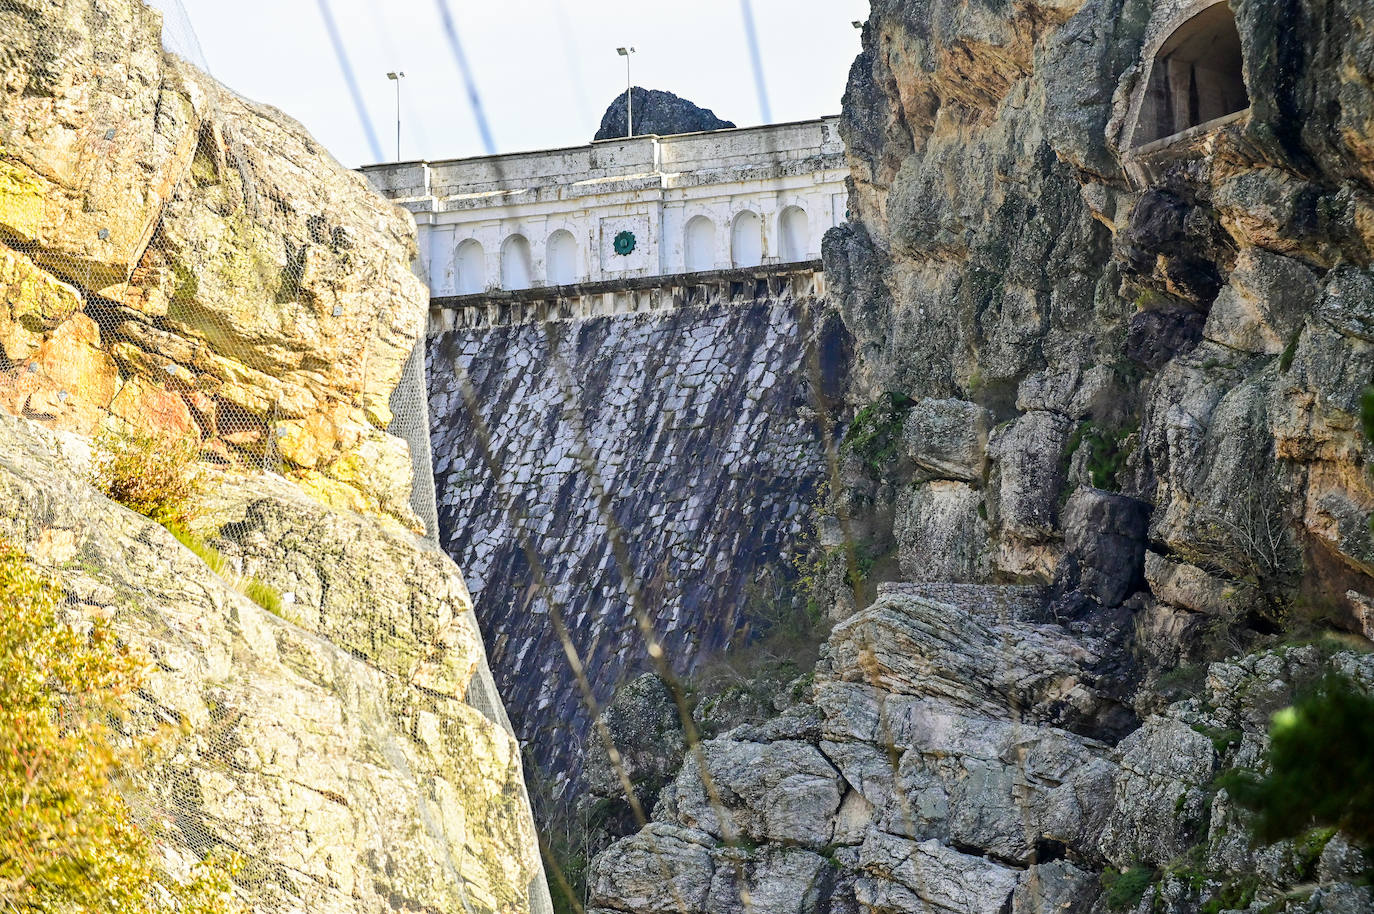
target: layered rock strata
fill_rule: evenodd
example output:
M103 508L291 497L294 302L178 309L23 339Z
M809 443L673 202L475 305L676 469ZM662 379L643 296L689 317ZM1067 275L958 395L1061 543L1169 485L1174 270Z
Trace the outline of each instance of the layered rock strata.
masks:
M1361 428L1361 399L1374 377L1366 314L1374 300L1370 3L1351 0L1307 4L1170 0L874 0L843 106L853 219L826 238L826 271L853 348L849 406L860 415L823 531L835 554L827 596L836 625L808 697L771 722L735 729L689 753L646 828L606 850L591 867L590 900L598 910L950 912L1001 911L1365 911L1374 905L1362 873L1371 865L1341 836L1264 845L1249 838L1246 814L1218 783L1220 771L1262 766L1269 716L1324 673L1339 672L1370 689L1371 511L1370 444ZM853 555L885 557L903 583L880 588L871 605L853 579ZM1345 631L1350 653L1282 645L1306 628Z
M1359 880L1368 863L1346 839L1326 831L1319 846L1298 840L1256 846L1245 836L1247 816L1218 784L1222 772L1257 766L1267 741L1268 716L1327 672L1342 672L1366 689L1374 688L1374 653L1338 653L1328 659L1316 647L1287 648L1212 664L1195 696L1160 709L1114 744L1084 732L1111 733L1118 708L1092 648L1066 627L1035 622L1041 592L974 585L892 585L869 607L838 626L803 700L767 724L743 726L702 744L658 797L650 824L597 856L588 879L592 910L611 912L984 912L1119 911L1103 889L1103 870L1150 870L1130 910L1192 912L1244 885L1258 906L1278 904L1273 910L1354 912L1374 904L1374 894ZM1067 727L1066 708L1096 710ZM958 666L950 668L950 644L958 644Z

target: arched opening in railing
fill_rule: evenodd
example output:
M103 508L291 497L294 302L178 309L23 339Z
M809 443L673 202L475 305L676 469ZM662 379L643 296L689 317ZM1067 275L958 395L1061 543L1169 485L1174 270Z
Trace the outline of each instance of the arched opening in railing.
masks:
M756 213L746 210L738 214L733 221L731 240L731 257L734 268L760 266L763 257L762 234L762 221Z
M454 286L458 294L475 294L485 291L486 286L485 267L485 252L480 242L474 239L467 239L458 245L455 257L455 273Z
M810 247L810 234L807 213L799 206L789 206L784 208L779 217L779 252L782 263L791 263L806 260Z
M566 285L576 282L579 277L577 258L578 254L576 240L570 231L560 229L550 234L546 246L545 269L547 283L551 285Z

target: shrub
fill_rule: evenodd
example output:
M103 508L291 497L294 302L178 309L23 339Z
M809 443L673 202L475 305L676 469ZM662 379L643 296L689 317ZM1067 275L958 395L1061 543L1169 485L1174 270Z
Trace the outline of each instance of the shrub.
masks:
M0 910L38 912L152 910L158 893L169 893L183 912L212 914L239 909L228 895L231 866L210 862L198 868L190 882L181 884L158 871L150 840L134 823L113 781L119 771L139 764L152 746L123 739L119 731L128 704L142 681L143 666L98 619L83 632L59 619L59 590L31 570L21 553L0 541Z
M286 613L280 593L274 588L256 577L249 577L244 581L241 589L242 593L265 610L279 617L293 622L297 621Z
M1267 754L1268 774L1261 778L1239 771L1222 783L1240 804L1256 813L1252 828L1259 840L1270 842L1301 835L1314 827L1340 828L1362 845L1374 844L1374 698L1358 690L1345 677L1331 676L1324 680L1309 697L1274 715L1270 731L1271 744Z
M844 446L861 459L868 472L876 476L882 473L897 454L903 420L907 411L913 406L915 401L903 394L888 392L877 401L859 410L851 422L844 439Z
M189 530L177 523L168 523L164 526L180 543L199 557L216 574L223 577L228 569L228 562L217 549L205 541L203 537Z
M1374 442L1374 385L1368 385L1362 390L1361 399L1361 429L1367 442Z
M1086 466L1093 486L1104 491L1119 491L1119 475L1126 468L1133 449L1129 439L1137 428L1131 427L1114 431L1107 430L1089 421L1076 427L1067 446L1065 459L1068 463L1080 448L1086 448L1087 460Z
M98 441L92 481L106 496L163 525L182 524L186 519L186 505L199 489L199 478L194 466L198 453L197 443L188 439L176 439L134 431L103 434Z
M1136 907L1150 886L1155 882L1157 875L1155 871L1146 867L1134 867L1121 873L1110 869L1102 873L1101 880L1106 893L1106 904L1112 910L1127 910Z
M191 519L190 501L201 489L200 477L194 465L198 452L195 442L185 439L171 439L138 432L103 435L99 442L93 482L108 497L162 525L184 546L200 557L210 569L264 609L288 621L297 621L286 614L281 596L276 589L255 577L237 578L230 573L228 562L219 551L186 525Z

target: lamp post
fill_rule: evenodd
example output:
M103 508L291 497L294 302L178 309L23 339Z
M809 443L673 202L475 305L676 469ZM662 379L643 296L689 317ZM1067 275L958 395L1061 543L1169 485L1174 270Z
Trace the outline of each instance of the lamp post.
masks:
M632 86L630 68L630 56L637 50L633 47L620 47L616 49L618 54L626 59L627 83L627 138L633 137L633 118L632 95Z
M406 76L405 72L398 71L396 72L387 72L387 78L396 83L396 113L397 147L397 161L399 162L401 158L401 119L400 96L400 80Z

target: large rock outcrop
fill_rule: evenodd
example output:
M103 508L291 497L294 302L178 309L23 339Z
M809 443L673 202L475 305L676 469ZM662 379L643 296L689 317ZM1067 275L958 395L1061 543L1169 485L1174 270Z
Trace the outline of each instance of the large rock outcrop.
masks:
M234 96L162 46L161 15L137 0L21 0L0 5L0 538L20 548L64 592L71 621L102 618L150 669L131 711L129 737L167 728L171 744L119 786L173 878L218 850L239 855L233 891L254 910L339 912L462 911L514 914L539 906L543 877L522 776L521 749L489 694L470 699L484 654L466 585L454 562L407 529L424 529L410 507L413 469L407 442L389 431L399 381L423 328L427 294L410 268L415 246L412 219L338 164L288 116ZM99 434L122 440L193 444L204 491L178 508L177 534L105 498L89 484ZM408 407L423 414L423 389L415 385Z
M736 126L733 122L720 119L711 110L703 108L668 91L645 89L637 86L632 88L633 121L634 135L669 135L732 128ZM621 93L606 109L594 139L598 141L628 136L627 118L631 113L627 108L626 93Z
M285 481L233 474L216 476L203 522L230 531L217 539L235 569L219 575L160 526L100 496L83 478L92 453L86 440L68 433L55 437L29 421L0 413L0 536L25 548L41 570L62 585L73 612L109 620L123 641L155 664L133 716L140 731L176 721L181 733L160 763L134 773L131 801L154 830L163 852L187 866L218 847L245 858L237 889L260 909L329 911L466 910L500 912L528 910L531 881L542 877L523 791L519 746L513 737L464 701L482 650L461 576L449 559L403 532L388 532L372 521L323 509ZM231 587L240 574L270 572L286 599L279 618Z
M847 445L824 524L834 555L896 556L891 583L866 608L850 575L837 574L826 597L836 623L806 700L768 723L735 728L692 752L646 828L606 850L592 866L591 905L604 911L668 910L680 887L685 909L850 912L1365 911L1374 903L1360 875L1370 864L1329 832L1268 845L1249 839L1246 812L1225 792L1218 774L1262 765L1270 715L1324 673L1339 671L1370 689L1373 490L1359 408L1374 375L1368 316L1374 296L1374 132L1368 0L1280 3L1263 0L872 0L862 51L851 72L842 121L852 172L849 222L828 235L824 254L834 300L854 343L849 406L881 421ZM1304 626L1344 630L1348 654L1283 643ZM777 877L782 851L819 856L826 866ZM784 783L803 777L810 811L793 820ZM659 861L653 886L628 877L630 860Z
M206 452L226 461L290 468L318 497L342 506L381 513L415 527L409 507L411 468L405 443L385 432L392 419L388 401L422 328L427 298L423 284L410 272L415 232L407 215L372 192L364 178L341 167L294 121L274 109L244 101L161 47L161 15L135 0L107 3L39 0L7 4L0 12L6 75L0 94L0 233L7 246L1 271L9 305L0 315L0 401L8 410L60 427L88 433L109 415L203 441Z
M1363 321L1371 290L1371 178L1367 34L1340 29L1314 10L1241 0L1231 4L1105 0L1018 3L996 8L951 0L895 4L876 0L847 92L843 127L853 172L852 223L831 235L826 260L847 326L855 336L854 400L860 405L893 391L919 401L908 421L919 438L910 462L887 466L897 524L874 535L907 556L902 569L918 578L1052 581L1098 519L1063 501L1080 486L1130 495L1148 511L1148 531L1130 533L1137 555L1113 550L1131 567L1148 539L1152 564L1169 561L1194 578L1219 578L1262 615L1276 616L1300 594L1330 594L1335 621L1358 632L1374 582L1368 518L1374 502L1357 415L1374 356ZM1230 78L1243 79L1251 105L1242 112L1149 145L1157 56L1202 27L1234 30L1240 49ZM991 429L953 464L922 455L950 446L927 418L933 402L989 411ZM1091 583L1096 601L1117 605L1145 582ZM1364 15L1363 2L1322 4L1337 19ZM1190 612L1199 599L1175 593L1158 613ZM964 532L948 545L932 536L954 526Z

